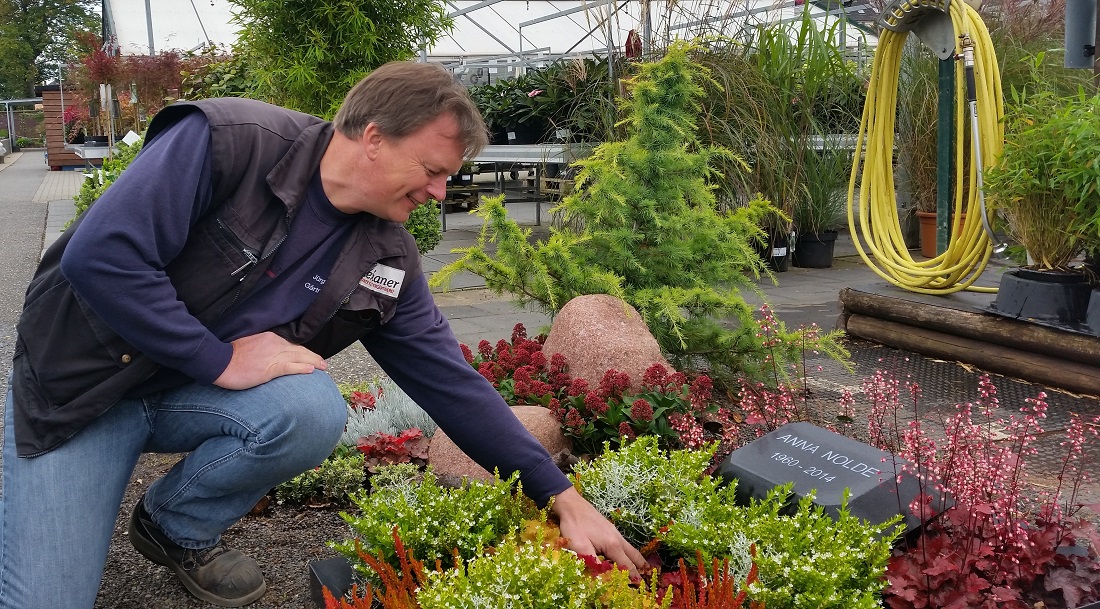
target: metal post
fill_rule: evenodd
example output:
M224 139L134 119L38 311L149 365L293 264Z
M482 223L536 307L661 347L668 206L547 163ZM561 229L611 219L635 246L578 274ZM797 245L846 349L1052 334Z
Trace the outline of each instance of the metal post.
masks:
M936 251L938 256L946 251L950 238L952 208L951 183L953 173L953 159L955 99L955 62L953 58L939 61L937 139L937 192Z
M1100 47L1100 5L1094 13L1096 13L1096 36L1094 44L1094 52L1093 56L1094 62L1094 83L1098 91L1100 91L1100 61L1096 61L1100 55L1097 51Z
M614 52L616 48L614 44L614 26L612 18L617 11L614 0L607 0L607 9L608 13L607 17L608 33L607 42L608 58L609 80L614 84L614 70L613 66L614 58Z
M155 55L154 42L153 25L151 11L151 0L145 0L145 5L149 54L151 56Z

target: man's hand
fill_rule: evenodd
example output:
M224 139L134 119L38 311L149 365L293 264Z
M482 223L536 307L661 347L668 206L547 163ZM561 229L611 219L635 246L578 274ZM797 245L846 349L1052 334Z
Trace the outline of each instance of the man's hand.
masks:
M232 342L233 352L230 363L219 377L214 381L215 385L226 389L241 390L251 388L267 382L277 377L292 374L309 374L318 369L323 370L327 369L327 362L317 354L304 347L293 344L271 332L264 332L259 334L243 337Z
M569 548L579 554L595 556L601 555L622 567L627 568L632 576L638 576L648 565L641 553L624 539L615 527L572 486L554 497L552 510L558 517L562 533L569 541Z

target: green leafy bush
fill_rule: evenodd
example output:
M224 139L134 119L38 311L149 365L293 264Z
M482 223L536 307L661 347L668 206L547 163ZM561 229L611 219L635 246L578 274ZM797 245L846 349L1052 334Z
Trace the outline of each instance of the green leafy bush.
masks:
M660 451L654 437L642 437L617 451L609 451L591 462L577 465L572 478L582 494L621 529L632 542L655 537L677 558L697 564L696 550L707 565L714 559L730 559L729 569L744 579L752 565L751 545L755 545L760 580L750 585L750 597L772 609L811 607L822 609L876 608L885 582L883 576L890 554L896 520L875 526L851 515L845 501L835 519L828 516L807 497L790 506L791 484L774 489L763 499L741 507L735 503L734 484L725 485L705 474L713 451Z
M86 176L78 193L74 198L77 216L83 213L96 201L130 164L142 148L143 140L140 140L131 145L119 141L116 145L117 152L109 159L104 160L102 168L94 170Z
M366 472L364 466L364 456L353 448L338 448L335 453L316 468L308 470L275 488L276 499L281 504L287 503L298 505L335 502L346 505L354 492L362 489L366 478Z
M442 228L440 214L440 204L433 199L424 204L417 206L410 215L409 219L405 223L405 227L413 236L416 242L419 253L424 254L436 247L442 238Z
M412 59L419 48L430 47L453 28L453 20L447 16L444 5L433 0L409 0L401 2L346 2L342 0L320 0L312 2L284 2L280 0L233 0L235 20L240 29L236 50L247 55L252 93L260 99L318 116L331 117L348 91L369 72L387 62Z
M533 504L516 493L513 486L518 486L518 472L506 482L488 483L473 481L460 488L443 488L429 469L418 479L411 477L412 469L407 465L395 473L388 473L389 467L380 468L373 492L360 491L352 497L358 514L342 514L363 549L384 559L393 566L399 563L392 533L395 527L404 544L428 565L440 560L450 563L453 550L463 559L471 559L497 543L507 535L517 532L525 520L538 518L545 521L545 513L540 513ZM355 539L333 545L342 554L348 557L362 574L369 575L369 568L361 562L355 549Z

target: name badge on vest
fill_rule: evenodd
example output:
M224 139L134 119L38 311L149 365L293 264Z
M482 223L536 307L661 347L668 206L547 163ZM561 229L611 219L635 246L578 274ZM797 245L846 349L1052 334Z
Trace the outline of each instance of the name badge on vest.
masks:
M380 264L375 264L359 282L359 285L373 292L394 298L397 298L401 289L405 274L404 270Z

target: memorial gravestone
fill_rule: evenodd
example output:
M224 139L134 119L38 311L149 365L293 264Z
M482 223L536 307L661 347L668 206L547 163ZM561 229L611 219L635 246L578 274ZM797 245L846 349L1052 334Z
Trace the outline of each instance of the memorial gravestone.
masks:
M851 514L878 525L901 513L907 532L922 525L921 517L911 512L910 505L922 490L910 462L884 451L808 423L800 422L786 425L732 452L719 468L718 473L727 481L736 480L738 501L748 504L751 498L761 499L776 486L793 482L793 492L799 499L814 492L814 504L823 507L828 514L838 514L845 489L850 491L848 507ZM926 488L925 492L933 497L928 513L924 514L925 522L945 506L934 488Z

